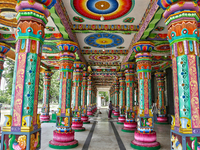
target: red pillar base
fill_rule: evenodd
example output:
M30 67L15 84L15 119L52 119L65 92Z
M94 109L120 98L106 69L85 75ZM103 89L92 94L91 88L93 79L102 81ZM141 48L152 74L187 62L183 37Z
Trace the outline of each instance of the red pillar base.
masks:
M137 126L137 122L124 122L124 128L122 128L123 133L124 132L128 132L132 133L136 131Z
M136 131L134 135L135 141L134 139L131 143L131 147L135 149L142 150L155 150L160 149L160 143L156 141L156 132L154 131L150 133L142 133L138 131Z
M72 129L76 132L86 131L85 130L85 128L81 126L83 126L83 121L72 121Z
M120 115L120 117L118 117L118 120L117 124L124 124L124 123L126 120L125 115Z
M93 115L92 111L87 111L87 116L92 117L93 117Z
M157 122L154 123L156 124L169 124L167 121L167 117L157 117Z
M74 139L74 131L66 132L59 132L55 130L53 132L53 141L52 139L49 143L49 147L56 149L66 149L73 148L77 146L78 146L78 141Z
M91 122L89 121L88 120L88 116L81 116L81 121L83 121L83 124L89 124Z
M43 121L50 121L50 115L40 115L40 119L41 123Z
M114 112L113 118L114 117L119 117L120 113L118 112Z

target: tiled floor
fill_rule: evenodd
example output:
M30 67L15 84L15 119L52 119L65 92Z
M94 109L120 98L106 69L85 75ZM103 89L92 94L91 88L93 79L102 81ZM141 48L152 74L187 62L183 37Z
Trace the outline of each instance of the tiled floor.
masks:
M90 144L88 149L91 150L118 150L120 149L111 124L108 120L107 117L106 109L104 108L105 109L101 109L102 114L99 114L98 117L94 117L89 120L91 120L91 124L85 124L84 126L86 129L86 131L80 132L76 132L75 135L75 139L77 139L79 143L78 147L77 147L72 150L82 150L82 148L87 138L94 121L96 121L96 124ZM159 150L170 150L170 125L155 125L155 130L157 133L157 141L161 143L161 149ZM48 143L53 137L53 130L55 130L55 123L43 123L42 126L42 141L41 150L54 150L48 147ZM127 150L133 150L130 145L131 140L135 139L134 138L134 133L126 133L121 131L121 128L124 126L116 124L116 119L113 119L114 126L115 126L120 137L126 149Z

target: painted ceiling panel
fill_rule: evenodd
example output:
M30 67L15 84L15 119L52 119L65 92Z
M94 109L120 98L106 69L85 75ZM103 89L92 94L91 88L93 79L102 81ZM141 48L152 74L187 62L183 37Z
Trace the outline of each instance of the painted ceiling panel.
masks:
M117 24L129 24L131 23L138 26L143 16L150 1L148 0L103 0L105 1L99 0L66 0L64 1L63 1L70 18L73 24L76 24L77 22L82 23L84 22L88 24L106 24L110 25ZM104 21L99 21L102 16L103 13Z
M79 44L82 50L90 48L88 49L93 50L102 50L104 47L107 50L112 50L112 49L116 50L120 48L121 47L124 49L128 49L129 46L131 41L131 37L135 36L134 35L134 33L128 35L117 33L98 33L99 34L91 33L84 34L82 33L76 33L76 35L78 39ZM91 41L89 41L88 37L91 37Z

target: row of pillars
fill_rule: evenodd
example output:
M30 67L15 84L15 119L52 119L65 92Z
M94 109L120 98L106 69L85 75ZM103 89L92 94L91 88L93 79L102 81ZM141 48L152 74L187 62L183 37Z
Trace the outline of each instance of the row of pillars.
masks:
M37 113L38 107L38 92L41 56L42 56L42 46L45 36L45 26L48 22L47 18L51 13L47 10L52 8L56 2L56 0L51 0L45 1L37 0L33 1L29 0L27 1L18 1L16 7L18 23L16 33L16 46L15 65L13 79L13 83L11 103L11 110L10 115L5 115L6 119L3 126L1 140L1 149L4 150L17 148L18 149L31 150L40 149L41 143L41 125L40 120L49 120L49 107L50 89L52 72L48 70L44 72L44 90L42 111L41 116ZM92 81L92 77L86 70L82 70L86 67L84 63L79 60L75 60L75 53L78 49L77 43L70 41L62 41L57 43L57 47L60 51L60 87L58 112L56 118L56 130L53 131L53 139L49 143L50 148L72 148L78 146L78 141L74 139L74 131L84 131L83 123L89 123L88 119L88 115L92 116L97 109L96 106L96 96L97 90L95 85ZM10 49L10 46L0 42L0 75L2 74L5 55ZM73 102L73 106L71 108L71 102Z

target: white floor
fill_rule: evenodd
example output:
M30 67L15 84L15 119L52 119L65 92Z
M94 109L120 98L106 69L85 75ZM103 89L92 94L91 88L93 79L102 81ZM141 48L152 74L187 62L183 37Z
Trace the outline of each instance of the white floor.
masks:
M79 143L78 147L72 149L75 150L82 150L82 148L87 138L94 121L97 121L90 144L88 149L91 150L118 150L120 149L110 122L108 121L107 117L107 113L105 108L101 109L102 114L99 114L98 117L94 117L90 119L92 123L88 124L83 124L86 129L86 131L80 132L76 132L75 135L75 139L77 139ZM170 150L170 125L155 125L155 130L157 133L157 141L161 143L161 149L159 150ZM52 140L53 136L53 130L55 130L55 123L44 123L41 125L42 129L42 139L41 150L54 150L50 148L48 146L49 141ZM117 119L112 119L113 122L124 145L126 149L127 150L133 150L133 148L131 148L130 143L134 138L134 133L130 133L122 132L121 129L124 125L119 125L116 123Z

